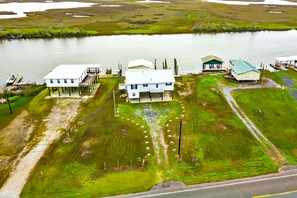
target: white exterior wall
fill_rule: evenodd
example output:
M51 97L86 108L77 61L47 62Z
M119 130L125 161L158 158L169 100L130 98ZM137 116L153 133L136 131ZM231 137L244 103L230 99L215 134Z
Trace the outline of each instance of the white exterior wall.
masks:
M139 98L141 92L148 92L155 93L167 91L173 91L174 89L174 84L175 83L171 82L173 84L166 86L166 83L162 83L150 84L149 83L147 87L144 87L143 84L137 84L137 89L131 89L131 85L127 85L128 98L132 99ZM157 89L156 84L158 84L158 88ZM133 95L134 93L134 97Z
M75 82L71 83L71 79L53 79L52 78L53 82L52 84L50 81L51 79L45 79L47 87L79 87L79 82L80 84L87 75L87 70L86 70L81 74L80 78L73 79L73 81ZM60 80L60 83L58 83L58 80ZM64 82L64 80L66 80L67 83Z
M231 73L234 78L239 81L256 81L260 80L260 73L254 71L250 71L242 74L238 74L240 75L236 74L232 69Z

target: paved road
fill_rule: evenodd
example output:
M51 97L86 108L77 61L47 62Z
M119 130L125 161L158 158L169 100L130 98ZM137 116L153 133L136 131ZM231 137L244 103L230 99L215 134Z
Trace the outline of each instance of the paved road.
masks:
M297 198L297 170L293 170L280 173L267 175L244 179L238 179L221 182L210 183L206 184L195 185L184 187L177 187L169 189L165 189L135 194L125 195L120 197L160 197L164 198L168 197L181 198L189 198L193 197L198 198L245 198L252 197L257 198L272 197L293 198Z

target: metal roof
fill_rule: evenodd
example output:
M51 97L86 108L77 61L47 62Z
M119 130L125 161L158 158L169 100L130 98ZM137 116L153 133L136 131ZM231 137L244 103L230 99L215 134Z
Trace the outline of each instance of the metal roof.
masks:
M202 62L204 63L208 62L212 60L216 60L223 63L225 62L220 58L216 56L212 55L208 55L208 56L201 58Z
M95 68L99 68L102 66L99 64L87 64L81 65L81 64L79 65L60 65L53 69L48 75L43 78L46 79L78 79L84 72L87 68L92 68L97 67Z
M293 55L295 56L283 57L279 57L275 58L277 62L284 62L297 61L297 55Z
M126 83L127 85L134 84L145 84L162 83L166 83L175 82L174 75L172 70L168 69L169 70L129 70L125 72L126 79Z
M256 67L252 65L248 62L243 60L232 60L230 61L232 65L231 68L235 73L240 74L245 73L250 71L254 71L260 73L260 72Z
M154 69L153 63L149 61L142 59L139 59L135 60L129 61L128 65L128 69L133 69L135 67L143 66L148 68L149 69Z

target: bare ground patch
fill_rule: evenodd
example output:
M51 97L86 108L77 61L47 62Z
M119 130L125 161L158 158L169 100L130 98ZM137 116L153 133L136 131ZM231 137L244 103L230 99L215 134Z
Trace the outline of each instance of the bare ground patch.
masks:
M27 142L33 130L33 125L32 127L31 122L28 118L28 111L24 111L14 119L9 125L4 128L0 130L0 148L1 146L0 155L0 172L2 176L0 183L4 182L4 179L7 177L10 170L13 167L17 157L21 155L21 151L25 148Z
M178 91L178 94L183 98L194 93L194 89L193 91L194 86L194 82L186 82L185 84L181 83L176 83L178 87L183 87L182 91Z

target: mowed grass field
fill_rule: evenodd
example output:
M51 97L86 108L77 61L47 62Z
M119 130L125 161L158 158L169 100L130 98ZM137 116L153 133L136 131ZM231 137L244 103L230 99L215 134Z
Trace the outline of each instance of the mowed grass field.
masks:
M297 101L291 94L286 86L283 77L290 77L295 84L297 81L297 75L295 71L289 71L282 71L281 72L266 74L271 76L282 85L286 87L283 89L261 89L236 91L233 95L238 103L257 127L263 132L268 139L284 153L289 164L297 164L297 144L296 146L297 138L297 123L294 117L297 112ZM295 90L296 84L293 87Z
M31 175L22 193L21 197L74 197L91 197L112 195L150 190L155 184L177 179L187 184L194 184L206 182L210 182L275 172L278 167L270 159L228 105L218 88L217 82L232 84L225 80L222 75L201 75L191 77L184 77L177 79L177 83L175 95L175 101L168 103L159 103L151 104L151 108L155 111L159 111L162 119L160 123L162 127L168 152L169 161L158 166L156 156L153 150L152 141L148 132L149 128L143 119L144 109L143 104L130 104L119 98L119 94L116 90L116 111L119 116L114 118L112 91L121 79L113 78L101 79L101 84L95 98L90 100L83 108L74 124L76 129L70 133L71 143L64 143L65 136L55 143L37 165ZM182 162L177 161L179 122L182 117L183 121L181 152ZM161 158L166 159L161 152ZM149 151L145 147L150 147ZM151 156L147 157L149 152Z
M40 161L34 170L22 193L21 197L63 197L68 196L73 197L91 197L112 195L133 192L148 190L155 184L155 170L153 152L150 151L152 158L145 160L147 153L146 146L152 147L150 139L145 139L144 131L148 127L137 121L140 121L136 116L128 116L134 114L125 108L128 112L126 117L114 117L112 89L117 87L119 79L113 78L99 80L101 84L96 94L95 98L90 100L83 108L76 121L73 125L77 127L70 134L71 142L67 143L64 142L66 135L53 145L51 148ZM150 143L145 145L144 141L149 141Z
M154 34L187 33L216 32L243 31L272 30L297 29L297 24L296 7L284 6L267 7L265 6L243 6L218 4L187 0L176 0L169 3L140 3L133 0L121 0L105 1L89 0L88 2L102 3L86 8L48 10L43 12L28 13L28 17L15 19L0 19L0 37L4 38L9 37L52 37L75 36L98 35L123 34ZM102 4L110 5L113 4L122 5L119 7L101 7ZM75 15L85 15L90 17L72 17ZM270 11L281 11L281 14L270 13Z
M193 91L192 93L179 98L185 108L183 120L181 147L182 162L177 162L175 154L170 151L170 162L173 169L172 179L182 181L187 184L191 184L216 181L235 178L258 175L276 171L276 165L270 160L268 156L241 121L234 113L228 105L222 94L218 88L217 82L232 84L224 79L222 75L215 75L191 77L183 77L179 80L183 85L177 86L177 92L188 92L189 86ZM168 130L179 132L179 122L174 122L171 125L168 121L169 126L165 127L164 134ZM173 137L175 143L173 146L177 149L178 135ZM166 138L168 144L171 138Z

